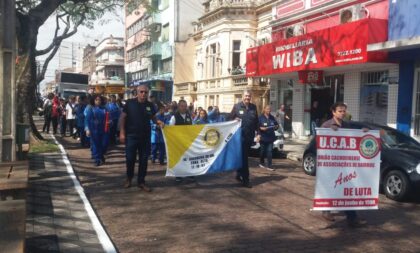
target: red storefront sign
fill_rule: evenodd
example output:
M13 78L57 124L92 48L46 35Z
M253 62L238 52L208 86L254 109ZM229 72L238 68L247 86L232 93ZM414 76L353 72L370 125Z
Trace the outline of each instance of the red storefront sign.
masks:
M322 84L323 78L323 71L318 71L314 70L316 71L298 71L299 81L299 83L304 84Z
M248 77L257 76L263 76L305 70L314 70L329 67L370 62L384 62L387 58L387 54L383 52L367 52L367 45L372 43L383 42L387 40L387 20L373 19L362 19L362 20L349 23L291 38L267 44L259 47L251 48L247 50L247 58L246 73Z

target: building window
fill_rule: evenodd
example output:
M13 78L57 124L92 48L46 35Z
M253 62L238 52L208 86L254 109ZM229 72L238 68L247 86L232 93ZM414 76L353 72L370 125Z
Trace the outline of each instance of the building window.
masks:
M214 43L210 45L209 45L206 50L207 68L207 76L208 78L212 78L216 77L220 75L220 68L218 63L222 64L221 63L221 61L218 61L220 53L220 44L218 43Z
M127 29L127 38L129 38L137 33L144 28L147 22L146 15L142 17L130 26Z
M235 40L233 42L232 62L232 69L234 70L240 68L241 68L240 62L241 48L241 41Z
M162 72L165 73L170 73L172 70L172 58L170 58L168 59L162 60Z
M163 10L167 9L169 6L169 0L161 0L161 8L159 9Z
M162 26L161 39L162 42L167 42L169 39L169 24L166 24Z
M378 71L374 72L362 72L361 75L360 107L360 121L364 121L383 125L387 125L388 99L388 78L389 74L388 71Z

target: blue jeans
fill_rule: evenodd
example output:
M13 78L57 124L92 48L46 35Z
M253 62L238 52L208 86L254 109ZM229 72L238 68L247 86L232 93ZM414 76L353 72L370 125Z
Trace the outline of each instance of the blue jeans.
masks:
M157 158L157 154L159 151L159 162L162 163L164 162L165 152L166 154L165 147L164 143L153 143L152 146L152 161L155 161Z
M139 184L145 183L145 179L147 172L148 157L150 152L150 136L146 137L134 136L126 136L126 161L127 177L130 181L134 176L134 170L137 154L139 155L138 176L137 180Z
M267 158L267 167L270 168L272 167L272 154L273 144L271 141L270 143L266 142L260 142L260 164L264 165L264 159Z

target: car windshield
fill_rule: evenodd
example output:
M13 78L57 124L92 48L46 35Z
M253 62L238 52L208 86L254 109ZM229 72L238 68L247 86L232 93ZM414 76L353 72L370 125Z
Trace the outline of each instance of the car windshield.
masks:
M383 144L389 147L393 147L410 146L420 147L420 145L417 141L410 137L402 133L395 130L385 129L380 129L380 134Z

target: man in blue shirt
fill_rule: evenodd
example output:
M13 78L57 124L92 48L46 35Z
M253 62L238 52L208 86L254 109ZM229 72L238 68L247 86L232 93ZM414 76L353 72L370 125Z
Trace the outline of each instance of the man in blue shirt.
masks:
M248 159L250 148L254 141L255 133L258 128L258 116L257 109L256 105L251 103L251 91L245 90L243 94L243 101L240 102L234 105L229 117L231 119L241 120L242 140L242 167L237 172L236 179L241 182L243 187L252 188L252 186L249 180L249 170ZM259 137L257 135L257 140Z

